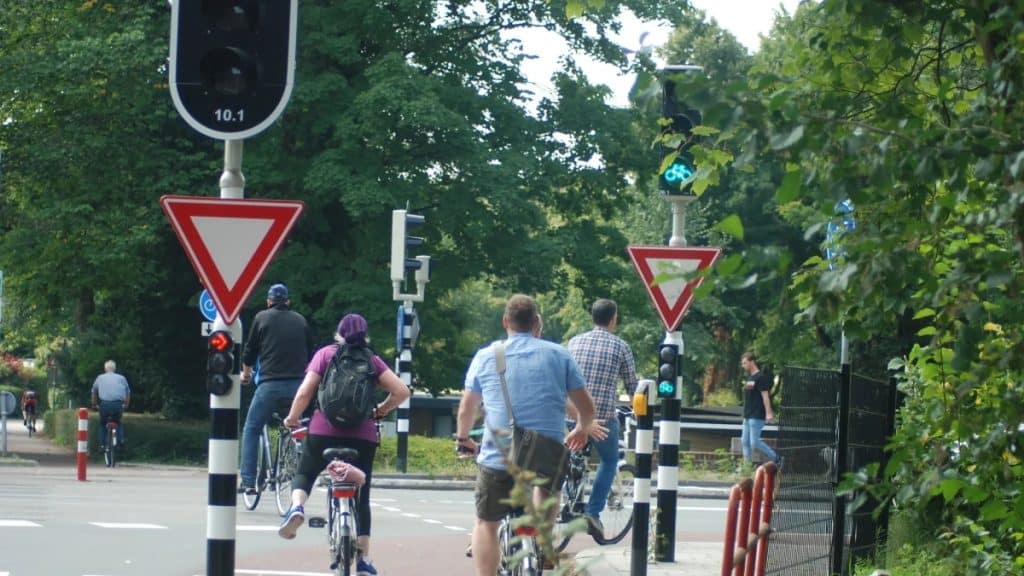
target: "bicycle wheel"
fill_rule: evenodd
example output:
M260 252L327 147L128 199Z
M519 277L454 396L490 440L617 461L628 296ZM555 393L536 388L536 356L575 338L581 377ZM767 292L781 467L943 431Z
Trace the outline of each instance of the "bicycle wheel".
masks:
M570 476L562 487L560 504L552 530L552 542L556 552L563 552L575 533L585 531L587 526L583 514L582 500L586 479L585 475L575 479Z
M243 492L243 501L246 508L251 511L256 508L260 500L262 492L266 486L269 466L268 442L266 436L261 434L258 445L257 456L257 464L256 468L257 472L255 490L253 493Z
M104 454L106 466L111 468L115 467L116 463L117 433L116 427L108 427L107 430L108 439L107 437L106 449Z
M613 481L606 504L605 508L601 515L604 530L603 534L594 534L594 540L601 545L615 544L621 541L631 528L633 520L634 481L635 471L632 465L626 464L619 467Z
M283 434L279 437L277 459L275 467L275 491L277 508L281 516L285 515L290 507L291 502L292 480L298 464L298 452L295 443L290 436Z

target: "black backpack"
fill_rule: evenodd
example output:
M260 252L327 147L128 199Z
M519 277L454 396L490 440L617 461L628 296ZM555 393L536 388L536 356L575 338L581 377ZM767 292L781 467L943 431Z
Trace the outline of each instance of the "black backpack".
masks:
M372 359L374 355L373 351L367 347L354 347L340 345L323 376L318 389L318 404L322 413L335 428L354 428L372 415L376 404L375 390L377 377Z

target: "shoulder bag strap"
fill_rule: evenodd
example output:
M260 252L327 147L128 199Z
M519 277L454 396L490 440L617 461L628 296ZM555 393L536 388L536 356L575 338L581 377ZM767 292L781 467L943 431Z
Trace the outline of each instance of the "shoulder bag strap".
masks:
M506 367L505 344L502 340L494 343L496 369L498 373L509 419L509 424L510 428L514 428L515 422L511 406L511 401L505 376Z

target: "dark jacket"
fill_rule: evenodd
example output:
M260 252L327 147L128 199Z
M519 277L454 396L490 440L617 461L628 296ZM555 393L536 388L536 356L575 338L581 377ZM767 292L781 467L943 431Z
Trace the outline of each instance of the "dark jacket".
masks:
M314 349L314 338L308 323L302 315L289 309L285 303L279 303L256 314L243 354L244 365L255 366L258 357L260 363L258 380L262 383L269 380L292 379L302 379Z

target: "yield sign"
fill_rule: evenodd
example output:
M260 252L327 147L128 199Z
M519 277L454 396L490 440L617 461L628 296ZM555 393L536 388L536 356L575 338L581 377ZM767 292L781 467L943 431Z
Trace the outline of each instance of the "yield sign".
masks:
M166 195L160 198L161 205L201 282L209 293L223 321L229 325L233 322L304 208L302 201L229 199L207 197Z
M628 250L633 263L643 282L654 304L657 311L668 331L676 330L681 319L687 310L693 298L693 290L703 282L704 278L699 278L687 281L684 277L711 266L721 253L721 248L707 247L637 246L628 246Z

